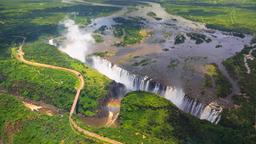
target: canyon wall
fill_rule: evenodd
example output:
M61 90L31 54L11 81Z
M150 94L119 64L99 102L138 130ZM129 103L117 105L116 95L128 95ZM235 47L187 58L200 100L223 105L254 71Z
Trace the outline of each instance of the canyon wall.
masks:
M114 64L113 64L107 60L97 56L91 56L86 58L86 63L101 73L105 75L111 79L119 83L121 83L125 85L128 91L142 91L151 92L159 95L162 96L173 103L174 104L180 109L185 112L189 113L201 119L207 120L213 123L217 124L219 121L221 117L221 113L223 109L217 104L213 102L209 104L204 104L188 96L187 97L182 89L182 88L177 87L173 86L168 86L162 85L162 84L155 81L147 76L141 76L130 73L126 70Z

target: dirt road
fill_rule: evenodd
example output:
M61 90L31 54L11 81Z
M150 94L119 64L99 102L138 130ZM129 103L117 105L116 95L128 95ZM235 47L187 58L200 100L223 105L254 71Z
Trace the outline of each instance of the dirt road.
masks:
M78 126L78 125L72 118L72 116L76 107L78 100L80 96L81 91L84 87L85 86L84 79L82 75L82 74L77 71L70 69L62 67L45 64L34 62L29 61L24 58L25 53L24 53L23 49L22 49L25 43L25 37L24 39L18 50L17 55L16 53L16 58L20 61L26 64L38 67L42 67L47 68L59 70L68 72L76 76L79 80L79 85L76 89L76 93L72 106L70 110L69 118L70 124L74 130L75 129L78 132L84 135L84 136L99 140L105 143L116 144L121 144L120 142L104 137L92 132L86 130Z

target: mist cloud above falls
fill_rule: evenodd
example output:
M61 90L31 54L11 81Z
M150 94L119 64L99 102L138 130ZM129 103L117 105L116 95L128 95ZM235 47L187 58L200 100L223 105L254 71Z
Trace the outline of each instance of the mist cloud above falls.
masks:
M70 19L68 19L63 22L62 23L67 30L65 34L64 32L65 41L63 41L59 48L62 51L66 53L73 58L77 59L83 62L85 62L85 56L88 54L89 50L89 46L94 43L94 40L91 33L86 32L81 29L80 29L78 25L76 25L74 21Z

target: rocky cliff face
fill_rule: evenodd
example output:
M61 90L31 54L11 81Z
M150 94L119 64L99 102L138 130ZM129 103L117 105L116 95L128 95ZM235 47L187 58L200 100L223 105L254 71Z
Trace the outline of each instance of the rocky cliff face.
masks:
M133 74L110 62L100 57L96 56L92 56L87 58L86 62L101 73L105 75L118 83L114 83L110 86L110 90L109 95L115 97L124 96L127 92L134 91L145 91L154 93L162 96L169 100L174 104L180 109L185 112L189 113L201 119L207 120L213 123L217 123L220 119L220 113L222 112L222 108L215 103L205 104L195 99L193 99L188 96L186 96L182 88L177 87L173 86L167 86L155 81L147 76L141 76Z

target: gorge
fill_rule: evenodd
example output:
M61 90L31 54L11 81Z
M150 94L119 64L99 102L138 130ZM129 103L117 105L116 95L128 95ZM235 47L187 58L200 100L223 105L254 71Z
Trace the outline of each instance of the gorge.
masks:
M127 90L121 94L121 98L129 92L134 91L142 91L151 92L156 94L162 96L177 106L181 110L201 119L209 121L216 124L221 120L221 113L224 107L218 103L218 98L214 98L211 93L204 98L203 96L198 96L203 86L202 72L195 72L189 68L185 68L194 64L196 69L210 63L216 63L220 66L222 60L234 54L241 49L242 45L248 43L251 38L249 35L244 38L237 38L228 33L222 32L217 30L207 29L203 24L190 21L183 18L167 14L161 6L155 3L148 3L152 8L136 6L138 8L135 12L131 12L125 7L121 10L107 17L102 17L92 20L91 24L84 28L80 28L73 20L69 19L59 23L67 29L63 34L64 40L62 38L50 39L48 44L56 46L62 51L66 53L73 58L77 59L87 64L112 80L125 86ZM153 31L149 39L138 44L138 48L128 45L127 47L113 46L115 41L121 40L113 36L115 25L121 23L115 20L123 21L122 16L128 19L138 18L143 22L135 22L135 26L142 25L145 29L149 28ZM185 39L192 38L196 39L196 43L192 44L191 40L186 40L184 44L174 45L172 41L164 41L156 45L152 43L152 39L161 40L162 38L161 34L162 32L161 28L156 27L155 23L159 23L163 27L168 27L171 31L171 39L174 35L181 35L180 31L187 33ZM123 59L131 54L135 57L144 56L148 59L153 59L158 58L158 60L153 60L152 64L145 64L145 66L135 67L131 63L132 59L127 59L123 64ZM171 71L162 67L158 68L159 64L164 62L170 55L176 58L175 60L178 64L177 68ZM173 48L171 55L158 51L159 48L168 46L169 44L179 48ZM103 43L96 43L93 38L93 34L98 33L99 30L104 41ZM155 11L162 20L153 20L146 15L151 11ZM114 53L114 55L106 58L93 55L98 52ZM196 36L204 38L206 42L198 45ZM226 48L211 49L216 43ZM182 78L191 77L195 79L186 86L188 80ZM187 93L187 89L194 89L198 82L199 78L199 86L192 92ZM237 44L232 46L227 44L231 41L236 40ZM198 49L194 51L188 50L192 46ZM187 65L187 59L191 59L191 64ZM224 67L220 67L222 71L226 72ZM235 84L229 76L230 83ZM146 50L152 48L157 48L153 50ZM183 84L177 84L176 81L180 82ZM223 51L230 51L227 54ZM202 63L201 59L206 61ZM226 41L222 41L223 37ZM154 72L156 69L160 70ZM197 34L197 32L202 34Z
M216 104L214 103L210 103L209 105L198 102L200 101L194 100L185 95L184 91L180 88L169 86L165 86L160 83L156 82L150 78L146 76L144 76L144 77L129 73L129 72L114 64L113 64L106 60L97 56L87 57L86 63L94 68L101 73L105 75L111 79L115 81L123 84L127 87L128 91L126 92L133 91L142 91L151 92L162 96L169 100L174 104L180 109L197 117L201 119L204 119L217 124L221 117L220 114L222 112L222 108ZM123 96L126 94L124 92Z

